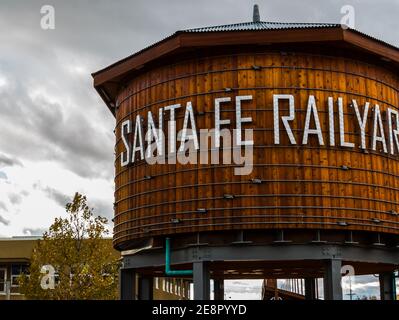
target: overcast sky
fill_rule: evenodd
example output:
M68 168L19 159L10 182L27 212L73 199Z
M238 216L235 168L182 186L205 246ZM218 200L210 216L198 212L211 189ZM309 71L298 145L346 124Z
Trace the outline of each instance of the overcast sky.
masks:
M33 0L0 0L0 171L0 236L39 235L48 227L56 216L63 215L65 204L76 191L86 194L97 214L112 217L113 189L113 135L114 119L93 88L90 74L148 45L184 28L244 22L252 20L252 5L258 2L262 21L293 22L341 22L341 6L349 4L355 8L355 23L357 29L395 45L399 44L398 0L360 0L356 1L316 0L291 1L287 0L260 0L256 1L234 0L156 0L128 0L124 1L94 0L43 1ZM43 5L52 5L55 9L55 30L43 30L40 26L41 15L40 10Z

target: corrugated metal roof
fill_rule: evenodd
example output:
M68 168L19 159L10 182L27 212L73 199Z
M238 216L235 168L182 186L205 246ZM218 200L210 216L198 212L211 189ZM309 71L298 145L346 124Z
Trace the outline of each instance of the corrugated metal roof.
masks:
M218 32L251 31L274 30L300 29L304 29L333 28L341 27L341 24L333 23L296 23L274 22L268 22L261 21L257 22L249 22L215 26L193 28L177 31L176 34L181 33L197 33ZM396 45L386 42L378 38L348 27L352 31L379 42L385 45L391 46L395 49L399 49Z
M341 24L327 23L296 23L274 22L266 22L261 21L257 22L249 22L215 26L192 28L180 30L171 35L136 52L131 55L112 64L96 72L92 73L93 77L98 74L115 66L149 49L169 40L170 39L182 33L197 33L220 32L255 31L298 29L313 29L334 28L341 27ZM377 41L384 45L386 45L398 50L399 48L394 45L377 38L353 29L349 28L351 31L373 40Z
M137 55L163 42L168 40L181 33L196 33L217 32L240 31L246 31L269 30L276 30L308 28L329 28L340 27L340 24L324 23L295 23L273 22L249 22L224 25L195 28L184 29L176 31L175 33L162 39L162 40L156 42L113 64L92 74L93 76L121 62L122 62L135 55Z
M327 28L340 27L340 24L322 23L293 23L271 22L264 22L261 21L257 22L250 22L233 24L216 26L204 27L181 30L180 32L194 33L211 32L241 31L271 30L286 29L312 28Z

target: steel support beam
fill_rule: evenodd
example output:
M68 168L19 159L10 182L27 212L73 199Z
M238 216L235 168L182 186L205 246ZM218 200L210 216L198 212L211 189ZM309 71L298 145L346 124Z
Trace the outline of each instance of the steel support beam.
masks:
M132 269L120 269L119 274L119 285L120 299L123 300L136 300L137 298L136 287L136 272Z
M214 279L214 300L224 300L224 280L222 279Z
M380 299L383 300L396 300L396 284L395 277L394 273L381 273L383 274L379 274L380 290Z
M317 288L316 287L316 283L315 278L305 278L305 299L308 300L315 300L316 298L316 292Z
M194 296L194 300L209 300L210 298L210 276L208 266L206 262L200 261L198 261L193 263L193 274Z
M342 261L339 259L328 259L325 263L324 287L324 300L342 300L341 274Z
M288 256L290 260L321 260L338 258L344 261L352 261L370 263L383 263L387 264L398 265L399 257L399 251L385 248L364 248L347 246L311 244L305 245L296 245L285 244L283 245L267 245L251 246L250 251L246 245L240 246L222 246L218 247L202 246L197 246L173 250L171 257L174 265L192 263L196 261L274 261L286 261ZM165 255L163 250L144 250L132 255L128 255L124 257L125 268L163 267L165 264Z
M140 276L142 277L139 277L139 300L153 300L153 277L144 276Z

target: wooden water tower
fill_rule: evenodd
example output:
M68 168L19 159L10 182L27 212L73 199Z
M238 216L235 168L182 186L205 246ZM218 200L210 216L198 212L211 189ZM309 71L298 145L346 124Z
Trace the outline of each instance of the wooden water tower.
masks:
M324 278L324 294L326 299L341 299L341 266L352 265L357 275L379 273L382 285L382 299L394 297L394 271L398 266L399 202L399 168L395 112L398 108L399 60L398 48L357 31L335 24L262 22L255 10L253 22L183 30L93 74L94 86L116 119L114 247L123 251L122 298L151 298L151 280L153 276L180 275L189 279L193 275L195 299L209 298L209 278L215 279L217 288L223 279L246 278L306 278L310 289L315 278ZM166 106L192 104L196 128L213 128L215 124L215 101L225 101L220 106L220 115L232 128L237 126L237 97L252 97L241 103L240 115L252 120L242 124L241 129L253 129L253 169L249 175L234 175L235 164L183 164L179 163L151 164L140 157L140 151L133 151L141 130L147 129L148 112L152 114L158 127L158 114L165 127L170 115ZM176 128L184 127L185 112L183 107L175 110ZM366 103L370 107L362 128L356 109L364 116ZM317 114L308 119L310 100L317 106ZM276 97L280 97L279 112L276 118ZM140 293L135 292L135 280L140 283ZM170 259L165 272L166 257L169 253ZM134 162L127 159L136 153ZM167 237L170 251L165 246ZM138 130L137 121L143 121Z

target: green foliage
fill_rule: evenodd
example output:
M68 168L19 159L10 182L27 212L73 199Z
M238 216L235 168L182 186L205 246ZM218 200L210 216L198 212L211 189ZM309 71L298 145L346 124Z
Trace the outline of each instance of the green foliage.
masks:
M72 202L66 205L67 218L56 218L54 222L43 235L43 239L38 241L33 253L29 270L29 276L24 275L19 279L21 292L29 299L54 299L58 300L97 299L117 299L119 259L112 246L111 240L103 237L109 233L106 228L107 218L93 215L93 210L88 206L86 197L76 192ZM44 274L40 272L43 265L52 265L57 273L54 289L43 289L41 285Z

